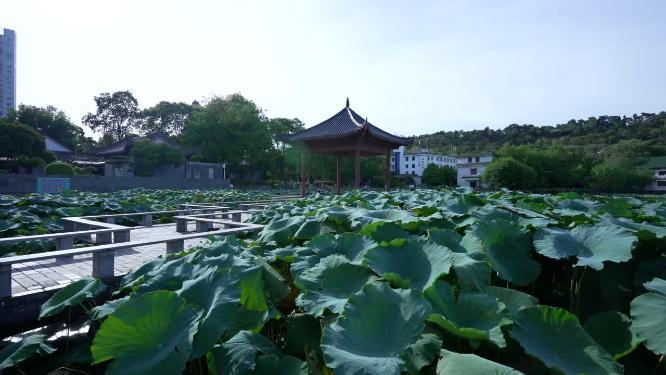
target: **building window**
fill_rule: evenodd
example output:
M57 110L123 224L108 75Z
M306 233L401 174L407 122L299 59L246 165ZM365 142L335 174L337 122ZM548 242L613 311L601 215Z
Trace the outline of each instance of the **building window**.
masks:
M477 188L478 184L477 185L477 181L470 181L470 183L469 183L471 188Z
M468 162L471 163L472 161L472 157L468 157Z
M659 171L658 172L658 176L666 176L666 170L661 170Z
M473 175L477 175L477 168L471 168L470 170L470 174Z
M412 156L412 161L414 161L415 160L415 156Z
M412 168L415 168L415 164L412 164Z
M666 186L666 181L662 180L658 180L660 181L656 181L656 185L662 187Z
M412 171L412 175L415 175L415 171Z
M480 162L480 157L476 156L478 157L475 157L475 162L478 162L476 163Z
M410 160L409 159L406 155L405 160L406 161Z

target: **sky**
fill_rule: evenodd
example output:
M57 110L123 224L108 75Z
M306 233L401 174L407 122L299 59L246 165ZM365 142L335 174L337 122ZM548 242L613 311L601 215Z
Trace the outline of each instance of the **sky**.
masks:
M297 117L310 127L341 110L348 96L354 110L385 130L405 136L448 130L502 128L512 123L550 125L597 115L625 115L666 110L666 1L564 0L485 1L313 0L233 0L116 0L112 1L68 0L5 0L0 7L0 25L17 32L17 103L41 106L55 105L79 125L84 114L95 111L94 95L129 89L145 108L162 101L204 101L209 97L240 93L257 103L269 117Z

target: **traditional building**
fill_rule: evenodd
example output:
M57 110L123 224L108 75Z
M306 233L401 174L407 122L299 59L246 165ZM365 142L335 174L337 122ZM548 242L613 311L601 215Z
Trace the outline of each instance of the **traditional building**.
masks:
M398 175L409 175L422 176L424 169L430 164L434 164L438 166L444 166L456 169L456 157L430 152L429 150L423 149L411 151L406 151L406 146L402 146L392 152L391 161L392 172Z
M396 136L384 131L369 122L350 108L348 98L345 107L330 118L312 127L296 133L281 136L283 141L293 144L303 144L311 153L332 155L336 156L336 193L340 193L341 188L340 173L340 157L355 157L355 177L354 188L360 188L361 182L360 159L364 156L386 155L386 164L385 173L386 189L390 191L391 169L390 161L391 150L411 144L412 139ZM305 196L305 184L306 168L304 156L302 157L301 180L301 193Z
M60 143L54 139L48 136L44 136L45 143L46 147L46 150L51 152L55 155L57 159L62 160L71 160L74 154L72 150L65 146Z
M105 160L104 171L104 176L115 177L135 177L134 168L135 161L131 153L132 146L137 141L146 139L158 144L165 144L178 149L183 157L183 161L180 166L166 165L162 165L157 167L154 172L154 176L161 177L170 177L175 178L179 177L197 179L226 179L226 165L222 164L190 161L191 157L200 151L196 148L176 147L165 133L157 132L142 136L130 136L111 145L99 148L93 151L93 156Z
M481 176L487 167L493 160L493 156L489 154L481 154L477 155L457 156L457 185L466 187L477 188L485 186L481 178Z

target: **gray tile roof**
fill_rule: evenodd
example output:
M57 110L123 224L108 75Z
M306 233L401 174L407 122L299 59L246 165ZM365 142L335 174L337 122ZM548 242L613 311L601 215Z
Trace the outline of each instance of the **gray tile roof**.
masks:
M294 142L320 140L346 137L361 132L364 128L368 128L368 134L381 140L399 145L407 145L411 143L411 139L393 135L373 125L347 106L330 118L314 126L297 133L284 135L280 138L287 142Z

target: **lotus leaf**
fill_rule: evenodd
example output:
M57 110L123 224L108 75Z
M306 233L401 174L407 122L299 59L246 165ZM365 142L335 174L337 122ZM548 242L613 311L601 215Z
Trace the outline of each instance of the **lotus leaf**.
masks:
M478 375L523 375L523 373L506 366L500 364L486 359L473 354L462 354L451 352L446 350L442 350L440 359L437 365L436 374L439 375L471 374Z
M86 277L66 286L57 292L41 306L39 318L40 319L54 315L64 310L65 308L78 305L88 298L93 298L106 291L107 287L98 279L90 277Z
M46 335L38 334L25 337L21 341L13 343L0 351L0 371L15 366L24 360L35 354L45 355L53 352L57 350L45 343Z
M645 341L646 347L657 354L666 355L666 280L657 278L643 285L649 291L633 299L631 305L632 329L640 339Z
M616 360L625 356L632 352L641 342L631 328L632 321L625 315L616 311L603 311L592 316L585 322L584 328L591 337L612 355Z

